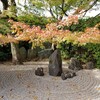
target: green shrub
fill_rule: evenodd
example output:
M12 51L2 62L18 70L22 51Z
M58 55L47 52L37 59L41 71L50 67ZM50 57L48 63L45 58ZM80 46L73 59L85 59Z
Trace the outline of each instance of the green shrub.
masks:
M44 28L46 24L57 21L52 18L49 18L36 15L30 14L23 14L25 15L21 15L17 17L17 20L21 22L24 22L32 26L32 25L41 26L43 28Z
M71 53L72 49L72 43L67 43L66 41L61 43L58 45L58 47L61 51L62 57L64 59L68 59L72 57L72 51Z
M72 57L76 57L77 58L83 63L89 62L90 61L94 62L95 66L98 68L100 68L100 44L95 44L89 43L83 46L74 45L71 43L64 42L62 43L58 46L60 49L62 54L62 58L67 59Z
M93 17L85 19L79 19L79 23L78 24L74 24L68 27L69 26L65 26L64 29L69 29L71 31L83 31L88 27L93 27L98 23L100 23L100 16L96 16L98 17Z
M4 18L0 19L0 34L6 34L12 32L10 30L10 26L7 19L2 19Z
M86 47L88 51L92 56L96 62L96 67L99 68L100 68L100 44L92 44L90 43L85 46Z
M7 45L1 46L0 47L0 61L4 61L10 59L11 59L11 54L10 45L8 43Z
M3 52L0 52L0 61L4 61L8 59L7 58L8 54Z

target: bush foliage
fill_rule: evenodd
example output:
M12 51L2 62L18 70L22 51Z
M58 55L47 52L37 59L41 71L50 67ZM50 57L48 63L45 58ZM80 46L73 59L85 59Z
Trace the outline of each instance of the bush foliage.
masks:
M31 26L34 25L39 26L43 28L47 25L46 24L53 22L57 21L56 20L52 18L49 18L36 15L30 14L25 15L27 14L23 15L21 15L17 17L17 20L21 22L24 22Z
M87 62L92 61L98 69L99 67L100 69L100 44L97 44L89 43L85 45L81 46L77 45L73 45L72 43L68 43L64 42L60 44L59 47L61 51L62 55L63 60L64 59L68 59L72 57L75 57L79 59L83 64Z
M69 26L65 26L65 29L68 29L72 31L83 31L88 27L93 27L97 24L100 23L100 16L95 17L87 18L83 19L79 19L79 23L77 24L72 24L72 25L68 27Z
M2 19L4 18L0 19L0 34L6 34L12 32L10 30L10 26L7 19Z
M11 54L10 45L8 44L6 45L0 46L0 61L5 61L10 59L11 58Z

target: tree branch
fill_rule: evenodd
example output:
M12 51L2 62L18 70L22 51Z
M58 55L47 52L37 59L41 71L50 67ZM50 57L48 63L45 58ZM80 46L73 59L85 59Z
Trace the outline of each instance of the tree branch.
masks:
M100 15L100 14L100 13L95 16L96 17Z
M53 18L55 18L55 17L51 8L49 10Z
M66 12L63 8L59 6L60 10L61 9L65 16L68 16L68 14L66 14Z
M7 10L7 9L9 5L8 4L8 0L1 0L1 1L3 4L3 9L6 10Z
M90 7L84 11L86 13L82 16L84 17L89 10L99 1L97 0L95 0L91 6L90 4Z
M64 9L65 0L62 0L62 5L58 7L62 10L62 11L65 16L68 16L68 14L66 14L66 11Z

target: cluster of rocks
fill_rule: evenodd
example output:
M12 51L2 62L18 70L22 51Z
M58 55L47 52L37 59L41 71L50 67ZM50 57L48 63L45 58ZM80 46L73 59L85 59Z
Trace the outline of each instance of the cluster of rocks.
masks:
M68 68L71 69L66 71L67 72L63 72L62 67L62 63L61 54L59 49L57 49L55 50L54 51L51 55L49 59L49 67L48 65L49 69L49 75L56 76L62 76L60 77L64 80L68 78L74 78L72 77L76 76L76 72L75 71L83 69L82 68L82 66L80 62L78 62L80 61L75 58L71 58Z
M55 49L53 53L51 55L49 59L49 67L48 65L49 69L49 75L56 76L62 76L60 77L64 80L68 78L74 78L72 77L76 76L77 71L84 69L83 68L82 64L81 63L78 59L74 58L71 58L69 63L68 66L68 70L65 72L63 72L62 67L62 63L61 54L59 50L60 49ZM86 69L93 69L94 67L94 66L93 62L89 62L85 65Z
M74 78L72 77L76 76L76 72L72 70L70 70L68 69L67 71L62 73L61 76L62 80L64 80L68 78Z
M72 77L76 76L76 72L82 69L83 69L81 62L77 59L75 58L71 58L69 63L68 66L68 70L67 71L62 73L61 76L62 79L64 80L68 78L74 78Z
M53 52L53 50L51 49L46 49L42 50L38 47L31 49L26 50L25 47L20 47L22 48L19 48L20 53L19 51L20 55L20 57L22 60L23 61L27 60L25 59L29 60L36 59L36 58L43 59L51 57L50 56Z
M55 49L50 51L49 49L50 52L49 53L50 57L49 58L49 66L48 64L49 71L49 75L54 76L62 76L60 77L64 80L68 78L72 78L76 76L77 71L78 71L84 68L79 60L75 58L71 58L69 64L68 65L68 69L65 73L62 69L62 63L61 54L59 49L53 48ZM39 68L35 71L35 75L42 76L44 75L43 70L43 68ZM90 62L86 64L85 67L85 68L90 69L94 68L94 64L91 62ZM47 50L46 52L48 52Z
M83 68L82 67L78 60L74 59L74 58L70 60L69 68L70 70L65 71L67 72L63 72L62 67L62 63L61 54L59 49L55 49L51 55L49 59L49 66L48 64L49 71L49 75L54 76L62 76L60 77L64 80L68 78L72 78L72 77L76 76L76 72L73 70L77 70L75 69L79 70ZM35 70L35 75L42 76L44 75L43 70L43 68L37 68L39 69Z

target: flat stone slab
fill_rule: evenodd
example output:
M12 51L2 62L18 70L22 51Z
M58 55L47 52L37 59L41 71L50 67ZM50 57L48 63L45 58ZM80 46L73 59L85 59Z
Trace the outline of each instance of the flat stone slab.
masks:
M70 79L64 80L61 79L61 77L57 77L51 76L48 74L48 64L46 63L42 64L38 63L33 63L35 64L30 65L27 63L24 64L26 65L1 65L0 63L0 100L100 100L100 70L96 69L92 70L81 70L77 72L77 76L74 77ZM35 69L38 67L43 67L45 75L43 76L36 76L35 73ZM65 66L63 64L63 66L65 70Z

